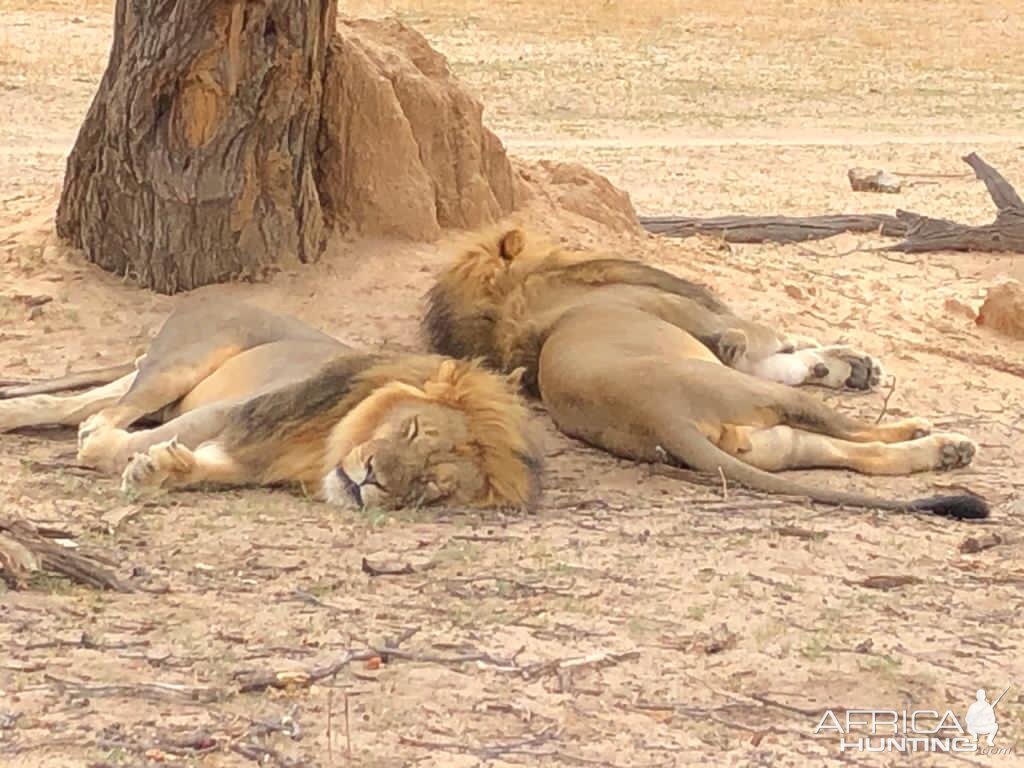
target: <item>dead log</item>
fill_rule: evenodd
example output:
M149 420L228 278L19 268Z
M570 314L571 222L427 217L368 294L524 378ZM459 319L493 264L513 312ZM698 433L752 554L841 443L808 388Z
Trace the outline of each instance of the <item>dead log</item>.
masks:
M84 554L55 542L54 539L70 537L67 533L37 526L19 517L5 516L0 518L0 577L16 588L22 586L32 574L42 571L50 571L95 588L126 592L132 591L131 587L104 566L97 557Z
M211 3L207 0L117 0L114 33L107 69L70 155L57 216L57 231L104 269L134 277L143 285L166 294L236 277L258 277L274 264L316 261L325 241L324 219L314 178L327 47L334 32L336 3L325 0L271 0L249 3Z
M827 215L803 217L775 216L729 216L706 218L665 216L653 217L640 217L640 223L648 232L675 237L688 237L698 234L705 234L723 238L726 242L739 243L758 243L769 242L784 243L803 242L823 239L847 232L876 232L888 236L903 236L906 232L906 223L895 216L884 214L865 214L861 215Z
M1015 190L1002 175L982 160L976 153L972 152L962 159L974 170L976 177L984 182L990 195L998 211L1013 209L1017 211L1024 211L1024 202Z
M975 172L977 178L983 181L997 209L996 219L989 225L972 226L898 210L897 216L908 225L905 239L892 246L888 250L911 253L951 250L955 251L1024 252L1024 203L1012 185L997 171L985 162L974 152L962 158Z
M822 239L846 232L875 232L882 236L903 237L902 241L881 250L915 253L946 250L965 251L1024 252L1024 202L1010 183L974 152L962 158L984 183L998 211L995 221L990 224L974 226L900 210L895 215L879 214L850 214L801 217L773 216L728 216L709 218L666 216L640 218L641 225L651 233L677 237L688 237L698 234L710 234L734 243L791 243Z
M939 220L913 214L902 213L913 222L904 240L891 246L886 250L910 253L945 251L1024 252L1024 211L1007 210L1000 213L992 224L973 226Z

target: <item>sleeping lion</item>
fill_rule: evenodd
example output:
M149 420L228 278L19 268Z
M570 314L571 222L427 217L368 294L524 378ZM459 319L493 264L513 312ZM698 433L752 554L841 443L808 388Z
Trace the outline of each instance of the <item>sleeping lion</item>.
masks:
M240 304L226 310L192 302L173 312L138 363L0 391L0 431L38 425L79 425L79 459L82 464L121 475L125 492L182 488L199 484L258 485L293 484L332 503L384 508L438 504L517 508L530 508L537 494L539 456L527 435L527 413L516 392L518 376L509 381L475 363L430 355L361 353L295 320ZM84 393L57 397L48 393L102 383ZM158 426L129 432L127 428L144 417Z
M809 384L866 389L877 385L882 371L872 358L848 347L826 346L740 318L707 289L641 263L553 246L514 227L498 227L475 235L465 242L429 293L424 326L434 351L458 357L481 357L502 370L525 368L524 385L543 402L560 431L617 455L646 462L667 461L714 473L757 490L805 497L824 503L884 509L925 511L956 518L986 517L988 506L976 496L962 495L903 501L830 490L773 474L779 470L828 467L891 475L956 468L970 464L977 447L959 434L932 434L929 422L915 417L876 425L845 416L794 385Z

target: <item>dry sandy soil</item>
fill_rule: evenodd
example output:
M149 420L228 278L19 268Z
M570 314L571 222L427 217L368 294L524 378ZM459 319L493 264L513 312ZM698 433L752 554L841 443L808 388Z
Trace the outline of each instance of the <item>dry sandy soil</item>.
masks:
M812 247L724 246L710 240L671 241L632 236L610 242L622 252L716 285L734 306L798 332L856 344L883 358L896 381L886 412L927 416L980 442L976 465L950 474L880 480L819 471L822 483L910 496L968 487L992 500L992 521L971 526L905 515L839 511L673 480L571 443L537 420L549 453L546 499L536 515L519 518L437 512L387 516L339 512L281 492L183 493L140 505L120 497L114 482L75 468L70 430L0 436L0 508L70 530L80 543L116 558L118 572L150 591L111 595L48 577L0 596L0 765L27 767L181 765L451 766L904 765L907 757L839 754L836 738L811 733L825 708L966 709L978 687L1008 691L998 708L1002 756L918 757L915 764L1024 765L1024 613L1021 520L1024 380L1009 371L1024 360L1024 345L978 328L947 299L974 309L1000 275L1024 276L1024 259L975 253L883 258L870 238L841 237ZM1024 57L1008 55L1024 34L1016 2L816 2L649 2L350 2L346 13L398 16L424 32L488 109L488 121L518 157L581 160L629 191L643 213L823 212L910 209L976 223L991 218L990 202L958 158L973 149L1024 187ZM0 0L0 377L25 379L125 360L137 351L177 300L148 294L96 269L55 241L52 221L66 156L105 64L113 8L108 2ZM290 313L365 347L415 348L421 295L444 257L435 245L353 242L336 245L319 265L276 276L269 284L211 287L199 293L227 301L242 298ZM238 681L254 671L305 669L384 644L400 647L380 664L355 661L309 687L243 693ZM852 193L844 174L854 164L925 174L897 197ZM883 410L883 393L827 396L846 410L873 418ZM414 566L410 575L370 576L362 560ZM607 238L597 224L568 232L577 243ZM965 539L994 536L999 545L972 553Z

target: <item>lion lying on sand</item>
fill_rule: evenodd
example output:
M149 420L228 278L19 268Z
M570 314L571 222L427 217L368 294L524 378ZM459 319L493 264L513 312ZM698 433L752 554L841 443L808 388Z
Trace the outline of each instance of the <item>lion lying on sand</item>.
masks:
M79 461L106 472L120 472L125 491L178 488L205 483L236 485L292 483L330 502L380 508L435 504L522 508L531 506L537 493L539 457L526 435L526 411L510 383L475 363L430 355L365 354L296 321L243 305L224 310L191 302L171 315L136 366L128 365L0 391L0 423L0 431L35 425L79 425ZM80 394L57 397L47 394L88 384L104 384ZM155 428L129 432L125 429L144 417L160 423Z
M872 474L904 474L966 466L975 455L975 444L959 434L933 434L925 419L911 418L876 425L842 415L808 393L790 386L807 383L864 389L877 385L882 371L872 358L845 347L823 347L809 339L788 337L771 328L739 318L706 289L644 264L555 247L512 227L498 227L471 237L432 287L424 327L435 351L458 357L483 357L503 371L525 367L524 383L543 403L561 431L620 456L647 462L672 461L767 492L803 496L826 503L874 508L926 511L957 518L985 517L989 509L980 498L965 495L902 501L823 489L770 473L788 469L834 467Z

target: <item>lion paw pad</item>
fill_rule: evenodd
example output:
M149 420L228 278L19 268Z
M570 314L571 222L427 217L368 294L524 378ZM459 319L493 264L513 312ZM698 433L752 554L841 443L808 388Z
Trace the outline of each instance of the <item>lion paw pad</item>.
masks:
M873 358L867 355L851 352L841 358L850 366L850 371L845 383L846 388L858 390L869 390L875 388L881 383L882 371L880 364Z
M965 438L953 438L944 441L940 452L939 469L953 469L967 466L972 462L977 450L973 442Z

